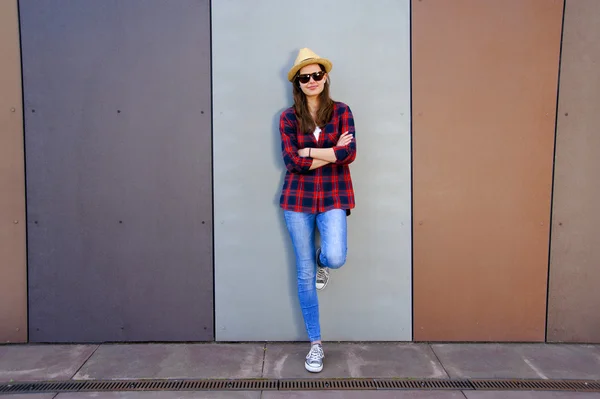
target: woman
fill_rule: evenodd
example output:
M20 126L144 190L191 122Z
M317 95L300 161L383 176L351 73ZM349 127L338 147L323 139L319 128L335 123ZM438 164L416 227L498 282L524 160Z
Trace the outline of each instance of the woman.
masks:
M333 64L305 47L300 52L288 74L288 79L293 85L294 106L283 111L280 118L280 128L283 158L287 169L280 202L295 251L297 270L298 295L311 348L306 358L305 367L309 372L320 372L323 368L324 355L321 340L317 291L325 288L329 281L329 268L336 269L345 264L347 249L347 229L346 218L355 204L352 182L348 165L356 158L355 130L352 113L347 105L332 100L329 95L329 75ZM319 230L321 237L321 248L315 249L315 225Z

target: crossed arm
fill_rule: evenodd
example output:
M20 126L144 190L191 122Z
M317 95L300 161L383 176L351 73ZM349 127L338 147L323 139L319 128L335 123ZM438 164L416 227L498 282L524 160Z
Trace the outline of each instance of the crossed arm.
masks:
M326 161L321 159L313 158L313 160L309 170L313 170L319 168L328 164L332 162Z
M340 128L344 131L333 148L306 148L298 149L296 137L296 129L282 113L280 120L280 130L282 141L282 153L286 167L290 172L301 173L316 169L331 163L340 164L348 164L354 161L356 154L356 145L354 137L354 125L351 111L348 108L342 117Z
M313 158L315 165L313 169L332 163L339 165L346 165L352 163L356 157L356 147L354 123L352 112L349 107L346 106L339 115L339 127L340 131L344 132L339 138L335 146L331 148L306 148L298 151L299 157L308 157Z
M337 147L345 147L351 143L353 139L352 135L348 132L344 132L340 137L337 142L335 147L329 148L305 148L298 150L298 155L303 158L309 157L314 159L309 170L312 170L326 165L330 163L334 163L338 160L335 149Z

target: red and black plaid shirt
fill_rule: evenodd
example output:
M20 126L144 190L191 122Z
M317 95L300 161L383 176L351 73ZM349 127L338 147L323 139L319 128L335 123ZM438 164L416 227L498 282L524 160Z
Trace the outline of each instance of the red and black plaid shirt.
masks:
M349 210L355 207L355 201L349 166L356 156L356 149L355 130L353 118L350 108L346 104L339 102L335 102L331 121L324 126L317 140L312 132L303 133L298 131L298 125L293 107L287 109L280 115L280 128L282 147L282 154L287 170L280 200L280 206L285 210L308 213L320 213L333 209L342 209ZM309 170L313 162L312 158L298 156L298 149L307 148L333 148L338 161L313 170ZM335 146L339 138L347 130L353 137L352 142L346 146L342 147Z

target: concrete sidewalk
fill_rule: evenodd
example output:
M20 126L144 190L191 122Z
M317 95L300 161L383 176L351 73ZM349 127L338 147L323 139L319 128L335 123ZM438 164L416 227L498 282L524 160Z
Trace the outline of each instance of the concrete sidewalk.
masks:
M324 346L326 355L324 372L312 375L304 370L303 361L309 347L307 343L173 344L36 345L0 345L0 383L12 382L64 380L182 379L247 379L264 378L283 379L306 378L364 378L503 379L549 379L600 380L600 345L540 344L429 344L404 343L334 343L326 342ZM398 391L258 391L236 392L230 391L200 392L119 392L6 395L10 399L134 398L361 398L366 397L389 398L467 398L472 399L511 398L600 398L600 393L501 391Z

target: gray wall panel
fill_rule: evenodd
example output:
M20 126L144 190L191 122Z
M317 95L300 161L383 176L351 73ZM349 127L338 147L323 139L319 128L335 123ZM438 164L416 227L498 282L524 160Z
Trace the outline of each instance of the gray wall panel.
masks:
M35 342L85 341L208 340L213 338L211 145L210 60L210 22L208 1L184 0L169 2L158 0L62 0L46 1L20 0L21 15L26 127L29 251L30 339Z
M600 291L597 286L600 281L600 185L597 180L600 169L600 115L598 111L600 104L600 27L598 20L600 13L600 3L596 0L568 0L566 3L561 68L560 91L556 146L555 171L548 316L548 341L587 342L600 342Z
M217 340L307 340L296 294L293 252L278 202L285 169L281 157L278 124L280 111L291 105L291 86L285 77L300 47L308 47L332 60L332 97L352 107L356 124L358 157L351 167L358 205L349 220L349 244L348 263L341 269L332 272L332 282L320 295L322 331L324 340L411 340L411 311L410 250L411 246L410 185L410 109L409 0L372 2L340 0L326 2L313 0L304 2L221 0L212 4L215 215L215 294Z

